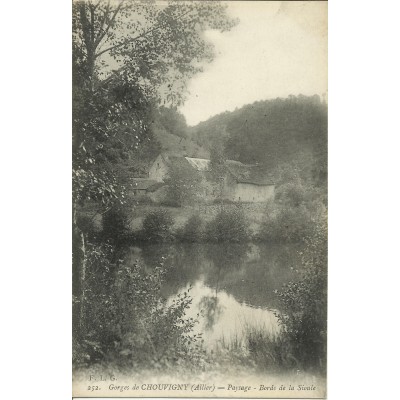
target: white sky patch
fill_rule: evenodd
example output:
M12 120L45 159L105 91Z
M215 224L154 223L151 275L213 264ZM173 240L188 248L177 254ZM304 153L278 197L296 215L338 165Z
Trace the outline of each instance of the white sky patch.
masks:
M180 110L185 116L189 125L194 125L226 110L230 111L254 101L301 94L306 95L322 95L327 93L327 2L266 2L230 2L228 7L231 15L240 19L240 23L229 32L207 31L206 36L215 46L216 57L212 63L205 66L204 71L191 80L188 87L190 93L187 100Z

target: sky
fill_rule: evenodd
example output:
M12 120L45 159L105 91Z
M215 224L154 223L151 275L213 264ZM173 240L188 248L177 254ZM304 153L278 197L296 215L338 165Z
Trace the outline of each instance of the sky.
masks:
M287 2L265 1L249 2L228 2L228 12L231 16L240 20L239 24L230 31L222 33L212 30L205 32L206 38L214 44L216 56L212 63L206 64L203 72L195 76L188 84L189 95L184 105L179 108L190 126L194 125L224 111L230 111L255 101L300 94L307 95L327 95L327 2Z

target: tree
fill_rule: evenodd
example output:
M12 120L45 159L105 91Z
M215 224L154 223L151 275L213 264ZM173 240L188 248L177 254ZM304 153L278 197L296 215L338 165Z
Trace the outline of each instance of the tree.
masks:
M90 0L73 2L73 185L74 225L73 229L74 271L74 292L80 299L77 304L83 305L84 293L83 284L86 274L86 244L83 232L77 227L76 207L88 200L94 200L107 210L117 203L125 203L125 188L119 181L119 167L124 160L135 161L131 158L139 148L153 139L149 128L152 109L162 101L178 104L184 99L186 81L201 69L201 61L212 61L214 51L203 35L205 29L228 30L236 23L227 17L224 6L216 2L195 2L181 3L173 0L160 5L153 1L122 0L118 1Z
M242 208L235 208L226 210L222 209L216 215L214 219L209 222L206 229L208 238L210 241L217 242L245 242L248 237L248 222Z
M217 2L194 2L182 3L174 0L159 6L153 1L120 0L115 2L100 0L98 1L78 1L73 4L73 108L74 200L81 201L93 198L107 205L119 197L115 171L110 165L114 165L122 158L128 158L128 153L147 143L151 132L148 128L152 109L160 101L178 104L184 100L185 84L190 77L202 70L201 61L212 61L214 51L203 35L205 29L229 30L236 22L228 18L225 12L226 7Z
M179 165L172 165L169 170L168 177L165 182L168 186L167 195L167 199L172 205L181 206L193 202L200 193L202 189L202 177L197 171L190 167L185 168Z
M293 355L303 367L309 367L326 368L327 316L327 222L325 217L316 222L312 233L306 239L306 246L302 253L302 264L299 271L299 279L294 282L289 282L278 294L281 305L281 312L278 316L284 336L291 346Z
M170 108L162 106L155 111L155 119L156 123L162 127L169 133L183 138L187 138L187 132L188 128L187 126L185 117L174 107Z
M143 227L142 231L144 239L154 242L159 242L168 241L172 236L172 228L174 221L171 215L168 211L161 209L154 211L147 214L143 221Z
M224 187L225 179L227 175L228 171L226 164L226 157L224 152L223 145L219 142L215 142L214 146L210 149L210 173L212 179L216 185L217 191L217 198L220 198L222 195Z

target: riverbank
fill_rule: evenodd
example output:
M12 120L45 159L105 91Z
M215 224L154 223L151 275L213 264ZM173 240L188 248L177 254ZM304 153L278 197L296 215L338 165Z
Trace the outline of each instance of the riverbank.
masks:
M128 226L130 233L135 234L141 230L145 216L152 212L161 210L170 214L173 220L172 230L177 233L193 215L199 216L203 219L204 223L210 222L222 209L227 210L235 210L239 208L244 212L249 223L249 231L254 234L260 230L260 225L265 215L266 203L239 203L231 204L204 204L188 205L180 207L175 207L153 204L137 204L130 206L126 213L128 218ZM79 210L79 213L85 217L92 220L94 229L98 232L102 230L103 224L103 217L105 213L101 213L97 211L97 205L92 203Z
M320 204L303 205L296 208L288 208L275 203L259 204L234 203L236 204L200 205L180 207L157 206L151 205L139 205L132 207L114 208L101 214L94 209L86 208L79 211L79 218L83 231L87 232L92 238L99 238L117 243L131 244L145 242L215 242L236 242L247 243L252 241L272 243L295 243L304 242L305 238L312 235L317 221L326 219L324 206Z

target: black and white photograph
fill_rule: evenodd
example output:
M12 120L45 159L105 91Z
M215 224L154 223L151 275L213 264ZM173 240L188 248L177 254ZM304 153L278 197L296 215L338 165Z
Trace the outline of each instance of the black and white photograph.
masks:
M73 397L252 398L327 398L328 279L328 1L73 0L72 7L72 357Z

